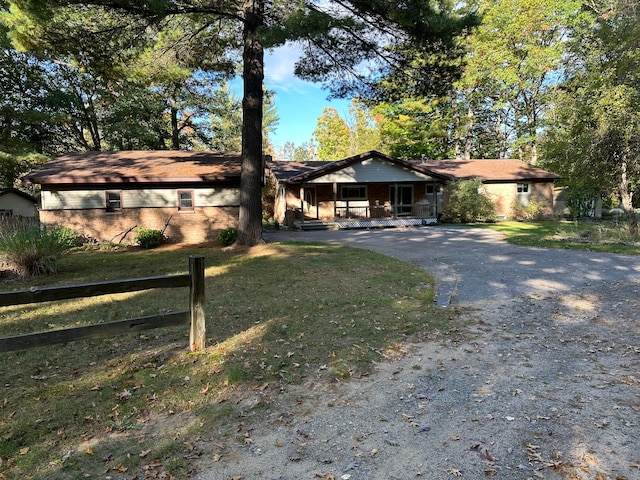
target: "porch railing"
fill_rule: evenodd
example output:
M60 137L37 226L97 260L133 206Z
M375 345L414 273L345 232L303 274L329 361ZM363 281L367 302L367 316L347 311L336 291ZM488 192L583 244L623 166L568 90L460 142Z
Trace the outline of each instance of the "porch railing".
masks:
M404 205L378 205L374 206L352 205L348 203L343 206L334 206L336 220L347 219L378 218L412 217L421 218L432 218L437 216L437 209L435 205L418 204Z

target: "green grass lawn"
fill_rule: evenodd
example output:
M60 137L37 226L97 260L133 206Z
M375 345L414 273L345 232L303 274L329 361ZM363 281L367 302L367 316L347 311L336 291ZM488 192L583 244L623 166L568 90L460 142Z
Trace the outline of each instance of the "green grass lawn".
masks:
M504 233L508 242L516 245L583 250L636 255L640 253L640 243L630 237L627 227L622 223L617 225L610 221L594 222L550 221L528 222L505 221L492 224L483 224L478 226L494 229Z
M189 254L205 255L206 268L207 351L189 354L187 326L152 330L142 335L125 335L0 354L0 479L146 478L147 474L166 475L158 478L184 478L190 470L190 458L197 456L193 446L199 436L215 437L223 455L225 445L244 440L236 431L238 416L270 408L272 396L292 383L329 382L369 374L374 362L394 353L404 341L445 330L448 319L434 305L433 278L417 267L364 250L322 244L271 244L248 252L214 249L169 249L111 252L81 251L70 254L60 274L3 284L3 290L172 274L187 272ZM186 289L169 289L0 308L0 336L155 314L160 310L186 310L188 301ZM258 394L260 401L245 406L241 399Z

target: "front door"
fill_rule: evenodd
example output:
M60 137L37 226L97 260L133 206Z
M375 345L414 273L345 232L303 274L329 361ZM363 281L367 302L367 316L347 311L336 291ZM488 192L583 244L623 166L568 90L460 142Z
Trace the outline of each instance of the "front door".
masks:
M392 212L397 216L404 216L411 215L413 202L413 185L390 185L390 203L392 207Z
M315 187L305 187L304 194L304 203L303 201L304 209L304 214L306 217L317 218L318 216L316 200L316 191Z

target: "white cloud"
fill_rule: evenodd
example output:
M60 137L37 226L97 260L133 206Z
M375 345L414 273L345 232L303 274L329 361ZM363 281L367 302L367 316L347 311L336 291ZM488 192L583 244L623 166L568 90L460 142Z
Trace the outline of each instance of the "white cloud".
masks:
M268 88L278 91L287 92L297 92L301 93L310 91L308 89L323 90L320 84L309 82L296 77L294 73L296 61L303 55L298 45L290 43L288 43L283 46L265 52L265 82Z

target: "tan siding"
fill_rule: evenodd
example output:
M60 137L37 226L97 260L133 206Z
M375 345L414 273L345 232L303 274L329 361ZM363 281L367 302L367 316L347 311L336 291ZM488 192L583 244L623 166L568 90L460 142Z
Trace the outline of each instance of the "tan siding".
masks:
M368 159L359 163L355 163L336 172L333 172L326 175L310 181L309 183L364 183L387 182L412 182L430 180L432 177L411 171L378 159Z
M36 208L34 203L20 196L9 193L5 195L0 196L0 210L10 210L14 216L31 217L36 216Z
M41 194L41 204L42 210L69 209L96 208L105 208L105 195L104 191L55 191L43 190Z
M195 206L203 207L212 206L237 206L239 202L240 190L236 188L223 188L187 189L156 189L122 190L122 208L169 207L178 208L178 190L193 190ZM105 208L105 190L42 191L42 210L71 209L98 209ZM117 188L107 190L118 190Z

